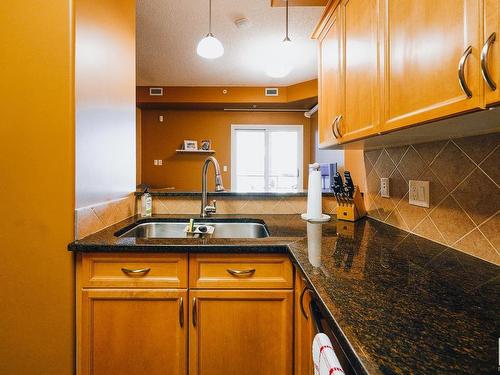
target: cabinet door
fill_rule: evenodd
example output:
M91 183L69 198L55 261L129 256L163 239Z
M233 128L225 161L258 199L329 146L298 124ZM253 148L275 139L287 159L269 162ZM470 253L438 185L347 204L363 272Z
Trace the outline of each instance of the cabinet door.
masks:
M306 287L306 285L302 278L299 271L296 272L295 287L295 322L294 326L295 358L294 364L295 368L295 375L310 375L314 374L314 367L312 357L312 343L314 336L314 330L311 316L310 318L309 306L311 299L311 294Z
M340 84L341 66L341 33L340 22L337 9L331 15L325 27L319 37L319 54L318 59L319 63L318 86L318 99L319 105L318 114L319 144L320 148L331 146L338 142L332 128L336 119L341 113L341 88Z
M479 56L480 45L479 41L480 11L481 0L406 0L383 0L380 13L386 18L381 24L381 34L385 35L384 98L384 122L383 127L385 131L432 120L479 108L481 104L481 86ZM465 89L459 84L459 66L463 62L463 83L469 88L471 97L466 96ZM467 54L468 47L471 47L471 53Z
M186 374L187 326L187 290L168 290L128 289L124 290L110 289L94 290L82 290L81 299L79 353L79 375L138 374L177 374Z
M484 89L485 101L487 105L496 104L500 102L500 18L500 0L485 0L484 5L484 24L483 45L481 59L481 66L484 83Z
M379 129L379 103L380 91L379 80L378 24L378 0L343 0L340 5L340 12L343 38L342 53L342 93L343 109L341 113L342 117L337 124L341 143L366 137L377 133Z
M269 290L253 291L249 290L229 291L198 290L190 292L190 307L191 323L189 337L189 374L194 375L214 375L227 374L250 375L292 375L293 347L293 291Z

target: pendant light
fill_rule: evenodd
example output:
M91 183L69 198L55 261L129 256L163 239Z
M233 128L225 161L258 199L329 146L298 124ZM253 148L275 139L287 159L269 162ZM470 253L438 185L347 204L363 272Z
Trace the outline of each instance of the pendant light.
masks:
M279 58L278 58L267 66L266 71L265 69L267 75L273 78L282 78L288 75L292 71L293 67L290 61L290 49L292 42L289 36L289 0L285 0L285 36L277 52L279 53Z
M222 56L224 53L224 48L222 44L218 39L213 36L211 28L211 0L209 0L209 31L207 35L198 43L197 48L197 54L202 57L208 59L215 59Z

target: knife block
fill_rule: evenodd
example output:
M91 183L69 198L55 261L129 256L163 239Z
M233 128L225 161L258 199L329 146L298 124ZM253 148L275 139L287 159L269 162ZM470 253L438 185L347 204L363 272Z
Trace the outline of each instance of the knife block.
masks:
M366 211L363 198L358 186L355 186L354 194L352 199L342 199L336 198L338 204L336 212L337 214L337 219L342 220L349 221L353 222L365 216L366 216Z

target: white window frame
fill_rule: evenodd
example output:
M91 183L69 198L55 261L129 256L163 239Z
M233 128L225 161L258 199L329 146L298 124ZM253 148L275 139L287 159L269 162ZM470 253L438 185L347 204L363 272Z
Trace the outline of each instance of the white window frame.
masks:
M236 130L261 130L265 131L265 150L267 151L269 147L269 131L284 130L296 131L298 134L298 153L297 157L298 173L298 177L297 190L303 190L303 157L304 159L303 151L304 147L303 140L303 125L271 125L263 124L265 125L253 124L231 124L231 190L237 191L238 187L237 186L236 172L237 168L236 161ZM265 188L268 189L269 185L269 167L270 159L266 151L265 160L265 168L264 172L265 184Z

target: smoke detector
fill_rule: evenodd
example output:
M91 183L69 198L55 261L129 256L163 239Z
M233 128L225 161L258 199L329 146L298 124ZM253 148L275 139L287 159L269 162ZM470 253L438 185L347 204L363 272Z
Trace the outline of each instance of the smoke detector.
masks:
M234 21L234 23L238 29L247 29L251 26L251 22L247 19L243 17L244 18L239 18Z

